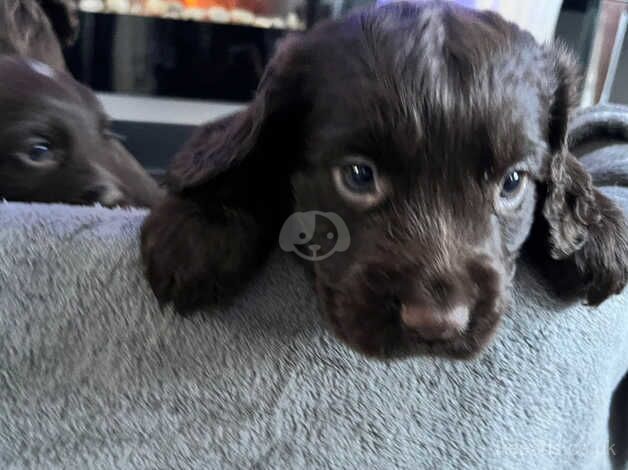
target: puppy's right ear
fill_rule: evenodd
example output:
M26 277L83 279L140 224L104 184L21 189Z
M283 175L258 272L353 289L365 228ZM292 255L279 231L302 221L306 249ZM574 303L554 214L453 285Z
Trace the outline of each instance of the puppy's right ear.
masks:
M298 39L290 39L283 42L266 70L255 98L247 108L240 112L204 126L196 132L172 162L167 179L171 195L151 212L142 229L142 251L147 277L156 296L163 302L173 301L179 311L188 311L204 305L217 303L237 293L242 285L254 274L277 242L279 230L291 207L290 176L298 160L301 123L306 112L304 94L300 78L303 68L299 55Z

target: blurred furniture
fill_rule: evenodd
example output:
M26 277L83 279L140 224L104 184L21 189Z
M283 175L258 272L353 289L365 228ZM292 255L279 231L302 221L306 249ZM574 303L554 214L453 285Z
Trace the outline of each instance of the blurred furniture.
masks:
M585 89L589 91L584 98L585 104L608 101L614 81L628 23L628 0L602 0L597 24L590 65L588 70Z

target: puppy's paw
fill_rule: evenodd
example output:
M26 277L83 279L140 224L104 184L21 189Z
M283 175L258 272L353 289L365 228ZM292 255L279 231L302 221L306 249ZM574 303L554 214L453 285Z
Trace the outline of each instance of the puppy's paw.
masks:
M141 249L146 275L152 289L160 303L173 302L179 312L185 313L205 305L220 303L235 293L250 276L258 264L257 241L259 231L253 219L243 212L221 209L214 212L200 206L194 201L170 196L153 210L144 223L141 235Z

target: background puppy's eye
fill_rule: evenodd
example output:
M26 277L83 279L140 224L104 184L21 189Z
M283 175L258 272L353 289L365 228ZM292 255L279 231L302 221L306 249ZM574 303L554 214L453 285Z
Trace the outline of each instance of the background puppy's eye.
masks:
M527 178L527 174L524 172L515 170L506 175L503 181L500 193L500 197L504 199L512 199L516 198L520 194L521 194L526 184Z
M55 157L50 149L49 143L45 141L43 141L32 144L28 152L28 158L34 162L42 162L50 160Z
M364 163L353 163L344 166L342 170L344 183L347 188L357 193L367 193L375 191L375 170L370 164Z

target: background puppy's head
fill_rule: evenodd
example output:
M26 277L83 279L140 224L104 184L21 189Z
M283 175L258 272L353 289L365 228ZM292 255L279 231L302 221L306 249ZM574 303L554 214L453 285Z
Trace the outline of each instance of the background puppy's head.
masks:
M572 65L562 50L538 46L531 36L492 13L471 11L439 1L417 4L397 3L352 15L341 21L324 23L301 38L289 39L279 48L262 81L258 95L247 110L220 123L220 132L215 128L199 133L175 159L170 176L172 190L191 197L216 184L236 188L269 206L293 197L293 211L333 213L341 217L351 233L350 247L313 264L325 316L338 336L364 353L387 356L426 352L466 357L480 350L491 336L506 305L517 256L529 234L536 214L545 220L545 257L567 258L587 244L587 232L601 220L590 180L565 149L565 132L576 89ZM310 240L323 253L335 242L332 228L321 222ZM206 201L207 205L230 206L228 198ZM592 252L595 268L599 270L604 262ZM277 189L289 182L289 191L277 196Z
M55 70L40 62L0 56L0 168L0 197L8 200L42 202L62 202L80 204L100 203L107 206L121 205L150 206L160 197L161 191L157 185L110 132L108 119L93 93L70 77L67 73Z
M76 2L72 0L3 0L0 4L0 54L18 55L33 58L60 70L66 68L60 44L67 45L73 42L78 32L79 23Z

